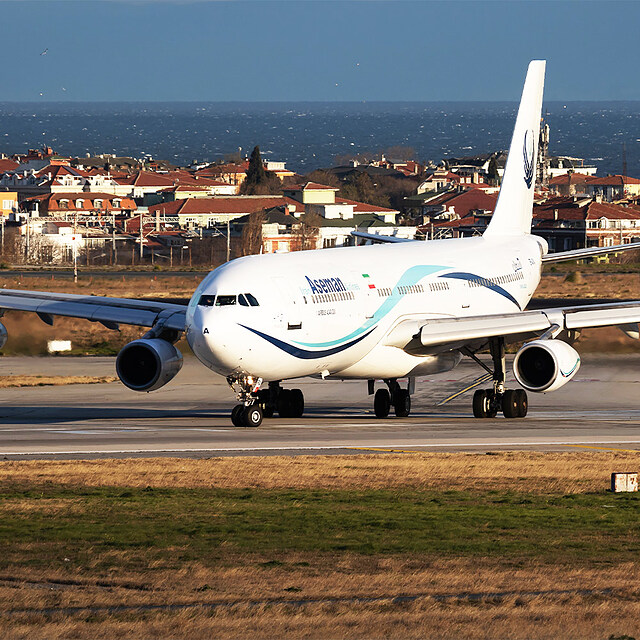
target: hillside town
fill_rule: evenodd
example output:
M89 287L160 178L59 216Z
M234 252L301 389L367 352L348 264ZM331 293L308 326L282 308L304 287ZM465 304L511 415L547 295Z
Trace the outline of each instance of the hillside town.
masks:
M412 239L426 240L483 234L495 207L507 154L503 152L425 163L406 158L395 158L383 153L370 157L348 158L340 165L301 175L287 169L286 162L263 161L257 146L250 158L236 157L224 161L180 167L148 158L138 159L107 154L83 158L63 157L47 146L0 157L0 260L5 264L109 266L157 265L163 267L215 266L236 256L346 246L372 241L354 238L353 231ZM547 239L551 252L640 241L640 179L624 175L596 176L597 168L579 158L547 156L549 131L546 126L541 134L532 232Z

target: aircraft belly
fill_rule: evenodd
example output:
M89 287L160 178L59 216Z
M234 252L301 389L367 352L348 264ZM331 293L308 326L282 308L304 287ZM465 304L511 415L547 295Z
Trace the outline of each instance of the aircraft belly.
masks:
M398 378L416 375L427 375L445 372L455 368L463 357L459 351L452 351L434 355L420 356L413 356L398 348L382 345L378 345L364 357L356 363L331 375L335 378L376 379Z

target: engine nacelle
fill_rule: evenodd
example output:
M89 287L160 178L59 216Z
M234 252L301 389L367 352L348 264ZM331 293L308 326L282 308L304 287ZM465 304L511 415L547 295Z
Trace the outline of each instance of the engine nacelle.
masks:
M153 391L167 384L181 369L183 362L182 354L173 344L161 339L146 339L142 338L134 341L124 346L117 356L116 363L116 372L123 384L134 391Z
M5 345L8 339L8 333L6 328L1 322L0 324L0 349L2 349Z
M515 376L520 385L530 392L546 392L555 391L571 380L580 367L580 357L576 350L567 343L557 340L536 340L524 345L515 356L513 367Z

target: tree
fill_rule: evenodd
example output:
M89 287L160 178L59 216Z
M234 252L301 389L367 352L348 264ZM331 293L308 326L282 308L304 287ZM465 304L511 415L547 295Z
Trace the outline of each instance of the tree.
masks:
M495 155L491 157L488 167L488 171L487 169L489 181L493 186L498 186L500 178L499 176L497 159L496 159Z
M397 145L385 149L384 155L388 159L400 160L402 161L413 160L416 156L415 150L411 147Z
M292 226L291 250L295 251L316 249L317 247L319 230L322 223L322 217L314 213L305 214L298 223Z
M246 180L246 184L252 185L259 184L265 181L265 171L260 152L259 146L256 145L253 150L250 157Z
M278 177L271 172L265 171L259 148L259 146L255 146L250 157L246 178L240 189L240 193L246 195L259 195L276 194L281 192L281 183Z
M262 230L264 219L264 211L259 211L250 214L248 219L243 228L242 232L241 255L248 255L259 254L262 248L263 242Z

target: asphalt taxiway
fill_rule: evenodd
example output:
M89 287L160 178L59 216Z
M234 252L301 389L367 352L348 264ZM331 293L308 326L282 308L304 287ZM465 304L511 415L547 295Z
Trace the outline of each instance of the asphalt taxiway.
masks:
M182 372L164 388L149 394L130 391L119 383L15 388L0 389L0 456L8 459L153 456L190 456L358 453L382 451L480 451L506 449L565 450L580 448L627 449L640 450L640 355L586 356L576 378L562 389L552 394L530 394L529 416L521 420L492 419L476 420L471 415L470 392L446 405L437 407L438 402L482 374L480 369L469 361L450 373L418 379L410 418L375 419L365 381L328 382L306 379L286 384L304 390L306 405L304 418L293 420L276 418L265 420L259 429L242 429L231 426L229 415L235 400L225 381L200 365L193 357L187 357ZM0 375L114 375L114 358L20 358L4 357L0 359Z

